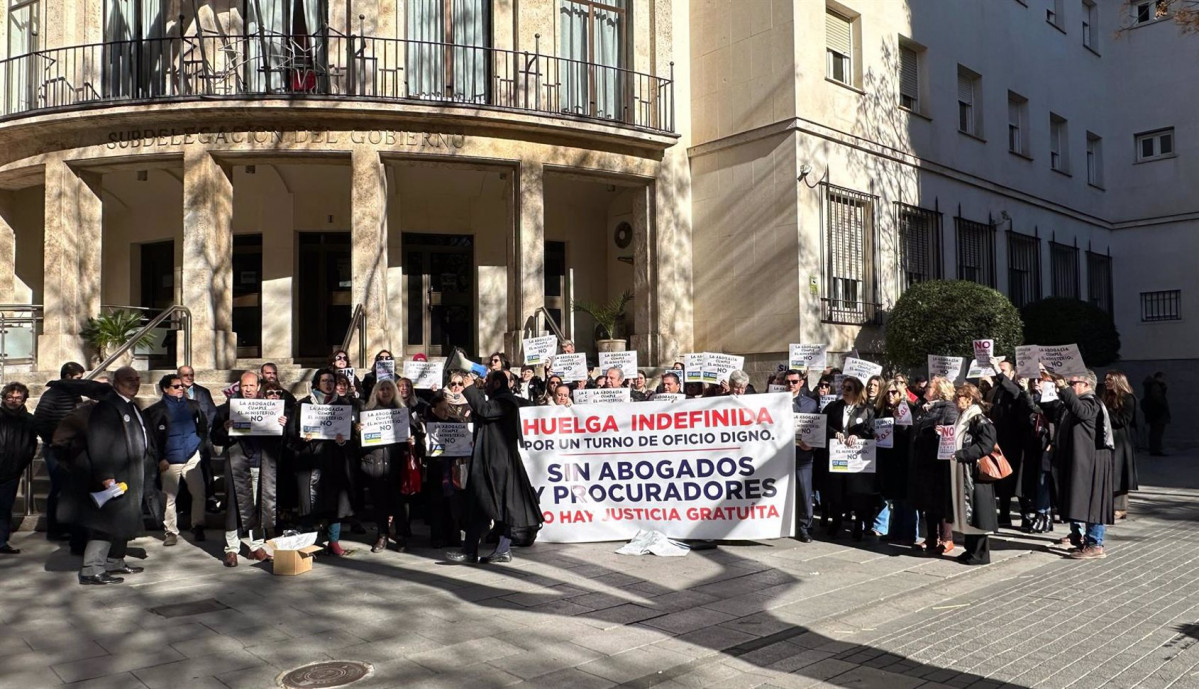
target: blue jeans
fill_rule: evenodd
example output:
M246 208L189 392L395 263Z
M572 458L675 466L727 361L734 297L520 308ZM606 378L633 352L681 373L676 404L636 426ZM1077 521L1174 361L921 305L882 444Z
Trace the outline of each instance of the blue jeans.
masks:
M876 517L873 524L873 530L879 534L884 535L888 534L892 505L892 501L883 501L883 505Z
M21 479L20 477L0 483L0 546L7 545L11 534L12 514Z
M1076 522L1071 521L1071 535L1077 537L1082 540L1084 546L1092 545L1094 546L1103 547L1106 528L1104 524L1096 524ZM1082 535L1085 528L1085 537Z

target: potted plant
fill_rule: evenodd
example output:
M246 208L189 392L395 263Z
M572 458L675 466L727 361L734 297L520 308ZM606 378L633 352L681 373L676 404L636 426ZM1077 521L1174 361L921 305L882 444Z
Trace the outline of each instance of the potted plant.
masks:
M123 309L118 309L89 319L81 334L87 344L96 350L96 364L106 359L111 352L125 343L143 327L141 314ZM128 365L132 362L136 349L150 346L154 340L152 335L146 334L116 362L120 365Z
M597 352L625 351L627 347L627 340L618 337L618 333L623 324L626 307L633 297L631 292L627 291L605 303L600 304L581 301L572 301L572 310L584 312L592 317L596 325L595 335Z

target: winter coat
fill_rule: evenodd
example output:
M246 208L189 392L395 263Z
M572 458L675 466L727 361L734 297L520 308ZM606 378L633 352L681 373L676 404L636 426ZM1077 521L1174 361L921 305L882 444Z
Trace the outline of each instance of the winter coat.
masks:
M211 393L208 389L198 384L193 384L191 391L191 396L187 395L185 389L185 399L190 399L198 403L206 421L208 427L205 431L210 430L216 415L216 406ZM208 437L207 431L204 438Z
M171 422L170 415L166 400L161 400L145 409L143 415L147 428L147 433L153 437L152 447L153 451L152 462L156 463L165 458L167 444L171 429ZM195 431L200 441L201 449L208 442L210 419L204 415L201 403L184 398L183 402L187 404L195 427Z
M280 436L230 436L224 424L230 417L230 405L227 401L217 409L212 431L213 444L226 448L225 480L232 498L226 510L225 530L229 531L268 530L275 528L277 512L277 478L284 447L284 438ZM258 457L259 471L258 493L254 496L251 472L251 458L254 454Z
M874 435L873 421L874 417L874 408L866 404L855 405L850 414L849 423L843 427L843 413L847 405L843 399L838 399L827 406L824 411L827 418L826 427L827 444L831 444L837 433L862 439L872 439ZM831 504L847 504L851 498L876 495L879 493L877 474L871 473L845 474L835 474L830 471L827 477L825 491L821 496ZM829 452L827 448L818 449L816 461L824 464L827 470L829 461Z
M926 511L938 517L948 517L953 511L950 477L950 461L937 459L940 438L936 431L936 426L956 425L958 411L953 402L946 400L936 400L927 411L918 406L912 429L910 467L909 498L917 510Z
M1113 454L1113 464L1115 487L1115 494L1120 495L1139 489L1139 483L1135 453L1137 422L1137 401L1131 393L1123 396L1118 410L1109 410L1115 447Z
M995 487L994 483L978 482L978 460L993 451L996 444L997 431L994 425L978 406L972 406L960 415L955 425L957 450L951 463L951 492L954 510L945 517L952 523L954 531L969 535L977 535L998 531Z
M34 415L37 431L43 442L48 445L52 443L53 434L60 422L81 404L83 395L93 399L100 399L113 391L108 383L81 379L50 381L39 400Z
M485 516L511 527L539 526L543 522L537 494L532 486L518 451L521 440L519 409L532 403L506 389L497 390L489 399L476 386L470 386L463 392L471 409L471 419L474 424L474 447L467 485L467 490L476 518Z
M881 494L888 500L906 500L908 496L910 468L912 426L904 426L894 425L893 430L893 448L876 448L878 482ZM877 418L894 418L894 412L891 407L886 407ZM909 406L910 418L915 419L916 411L914 406L905 400L900 403Z
M1143 383L1143 396L1141 402L1141 407L1147 422L1151 423L1169 423L1171 419L1168 398L1168 386L1163 380L1147 376Z
M143 436L144 414L139 424L133 402L127 402L114 391L96 404L87 419L86 438L86 452L80 454L71 464L71 474L63 494L60 513L66 520L79 526L106 534L110 539L123 540L135 538L143 532L141 504L146 466L153 456L153 436L148 432ZM105 478L128 484L126 494L110 500L98 508L89 493L102 490Z
M346 445L338 445L336 441L319 439L305 440L300 433L300 422L304 406L315 403L311 395L300 400L290 414L284 434L284 441L292 452L286 472L297 486L299 515L317 519L346 517L353 514L349 499L353 489L353 475L351 471L352 437L345 437ZM349 400L336 396L329 404L353 406Z
M1053 471L1058 493L1057 509L1065 520L1089 523L1114 524L1114 471L1112 450L1105 446L1112 440L1104 438L1104 420L1106 411L1098 396L1093 393L1077 396L1069 386L1058 390L1062 408L1057 423L1053 457Z
M31 462L36 452L38 439L34 417L23 406L11 411L5 406L0 405L0 483L5 483L20 477ZM10 515L0 515L0 518L8 518Z
M1015 492L1025 449L1029 441L1032 401L1027 391L1021 388L1011 379L1001 373L994 377L994 387L988 392L987 399L991 406L987 413L988 418L993 422L998 444L1013 469L1013 474L999 482L1000 493L1011 496Z

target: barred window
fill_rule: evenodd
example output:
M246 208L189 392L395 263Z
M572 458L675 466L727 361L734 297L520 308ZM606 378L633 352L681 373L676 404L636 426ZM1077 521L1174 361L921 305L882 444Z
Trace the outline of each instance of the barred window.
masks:
M957 279L972 281L990 287L995 287L994 270L994 229L987 224L968 220L961 217L955 217L955 222L957 245Z
M840 323L864 323L874 319L874 233L873 210L876 197L852 190L827 185L827 214L825 228L826 269L824 321Z
M1091 303L1109 314L1113 314L1112 261L1110 255L1103 255L1087 251L1088 296Z
M1079 286L1078 248L1057 243L1051 241L1050 246L1051 268L1053 288L1052 296L1080 299Z
M1168 291L1142 292L1140 295L1141 299L1141 318L1142 322L1181 320L1180 295L1180 290L1170 290Z
M1020 308L1041 298L1040 261L1040 239L1036 236L1025 235L1008 231L1008 272L1009 298L1016 307Z
M904 291L913 284L942 277L942 243L941 238L942 214L937 211L901 203L897 203L900 253L900 273L901 287Z

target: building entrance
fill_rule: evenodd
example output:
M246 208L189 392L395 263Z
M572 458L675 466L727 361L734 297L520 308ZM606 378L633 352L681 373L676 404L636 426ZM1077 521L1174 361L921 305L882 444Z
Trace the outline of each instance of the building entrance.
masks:
M298 287L295 291L298 301L296 312L298 327L294 334L296 344L295 348L299 357L328 357L334 348L339 347L350 323L353 306L351 302L352 275L350 234L346 232L300 232L298 238L299 259L297 273Z
M232 322L237 339L237 356L242 357L261 357L262 333L263 328L261 296L263 259L261 234L240 234L233 237L232 271L233 293Z
M406 326L404 355L423 353L429 356L448 356L452 347L457 346L470 353L475 350L474 239L471 235L449 235L402 233L402 243L404 255L403 270L406 282Z

